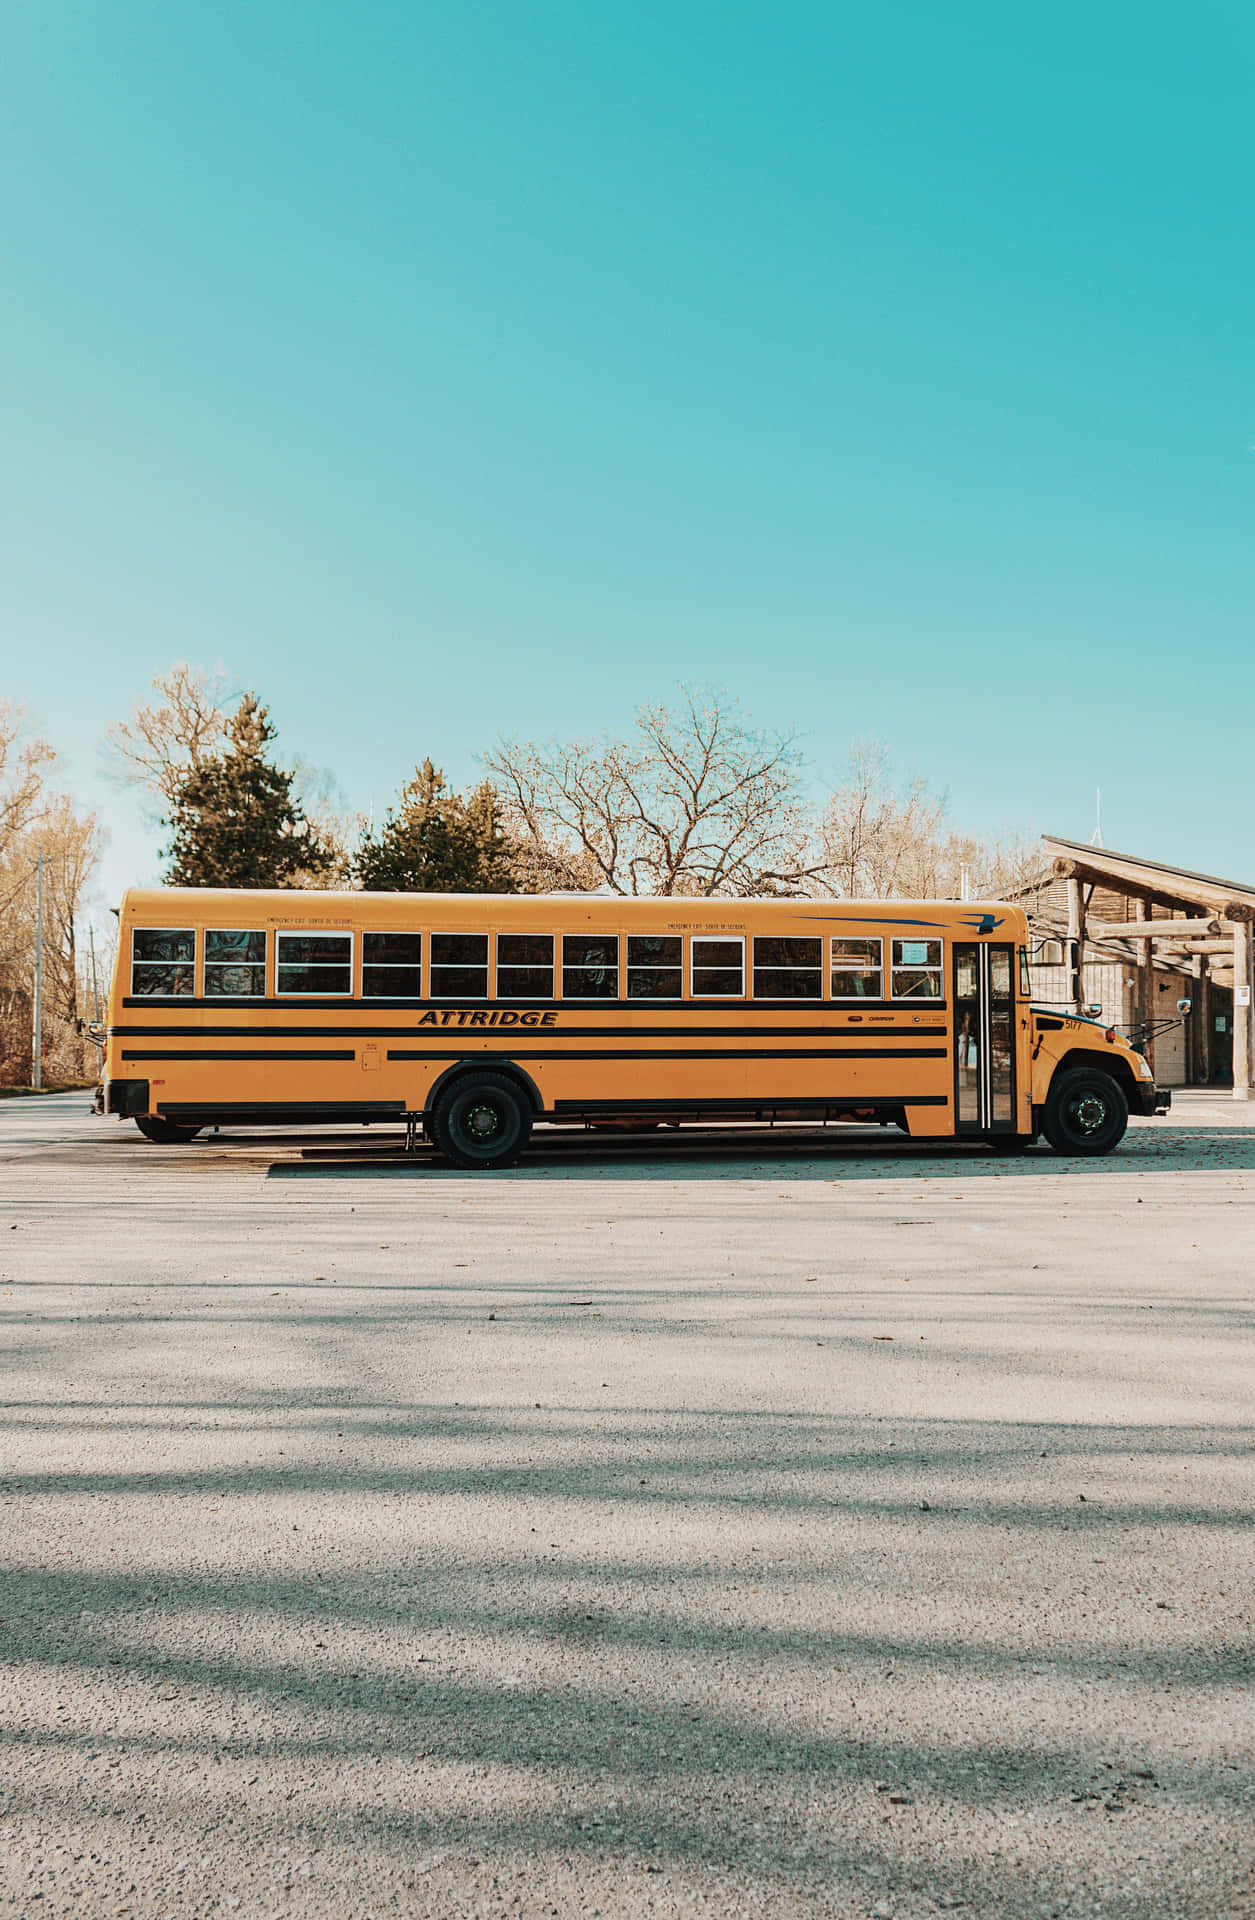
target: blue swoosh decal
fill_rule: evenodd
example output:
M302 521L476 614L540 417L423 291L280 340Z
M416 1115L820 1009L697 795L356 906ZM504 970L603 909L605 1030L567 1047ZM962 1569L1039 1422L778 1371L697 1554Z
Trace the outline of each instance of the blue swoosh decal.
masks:
M830 924L890 926L923 927L944 929L947 923L924 919L902 918L890 918L883 916L861 916L833 914L831 915L807 915L798 917Z

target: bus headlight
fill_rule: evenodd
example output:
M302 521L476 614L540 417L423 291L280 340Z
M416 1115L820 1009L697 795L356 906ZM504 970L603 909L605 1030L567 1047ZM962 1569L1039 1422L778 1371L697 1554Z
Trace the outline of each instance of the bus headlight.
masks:
M1153 1073L1149 1063L1143 1055L1135 1055L1137 1073L1139 1078L1148 1081L1153 1080Z

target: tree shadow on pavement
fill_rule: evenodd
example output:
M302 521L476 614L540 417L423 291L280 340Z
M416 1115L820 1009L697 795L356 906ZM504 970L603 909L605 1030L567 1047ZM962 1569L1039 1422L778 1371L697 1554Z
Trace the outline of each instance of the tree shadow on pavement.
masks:
M96 1799L121 1815L152 1801L146 1759L178 1778L191 1758L208 1759L228 1795L249 1763L296 1771L313 1806L287 1815L302 1844L402 1852L458 1844L499 1856L553 1854L691 1870L711 1868L814 1908L801 1897L819 1869L877 1886L963 1887L971 1899L1002 1899L998 1912L1021 1912L1049 1859L967 1858L947 1840L948 1820L990 1835L1022 1821L1055 1821L1072 1830L1062 1875L1076 1873L1075 1856L1114 1851L1107 1799L1188 1837L1192 1816L1240 1822L1247 1780L1219 1759L1171 1753L1136 1774L1129 1758L1106 1762L1091 1742L1036 1735L1021 1696L1029 1666L1096 1688L1210 1687L1238 1674L1140 1650L1113 1663L1069 1667L1056 1646L1028 1646L1014 1656L945 1639L758 1631L736 1620L688 1625L647 1604L675 1575L662 1563L553 1565L548 1584L577 1593L588 1579L646 1593L631 1610L576 1598L520 1604L536 1570L499 1563L474 1604L474 1581L432 1564L357 1576L127 1574L16 1568L0 1577L6 1661L97 1694L127 1696L130 1730L37 1723L29 1713L0 1727L0 1749L21 1764L6 1798L49 1813L48 1790L29 1769L69 1752L79 1783L64 1815L81 1820ZM1008 1682L1008 1719L998 1736L952 1737L927 1730L948 1690L959 1714L968 1691ZM850 1694L875 1697L884 1676L904 1698L901 1731L890 1735L844 1708ZM457 1786L469 1770L487 1769L498 1784L496 1804L465 1812ZM763 1675L805 1688L804 1711L763 1710ZM705 1676L732 1663L753 1683L717 1705ZM646 1657L645 1684L624 1683L623 1650ZM381 1763L427 1783L418 1805ZM930 1707L910 1729L912 1685L927 1692ZM1188 1911L1163 1883L1156 1912ZM1107 1888L1104 1913L1138 1912ZM1186 1889L1191 1851L1187 1838L1177 1863ZM193 1722L172 1703L187 1697L200 1704ZM136 1779L108 1772L123 1756ZM536 1783L561 1782L557 1798ZM582 1660L595 1677L572 1677Z

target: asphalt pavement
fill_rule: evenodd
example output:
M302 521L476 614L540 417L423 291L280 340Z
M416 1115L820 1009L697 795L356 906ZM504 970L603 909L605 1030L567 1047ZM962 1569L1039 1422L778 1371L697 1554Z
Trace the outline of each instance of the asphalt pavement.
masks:
M1097 1162L807 1132L560 1137L510 1172L466 1176L371 1133L210 1135L182 1148L156 1148L76 1095L0 1101L0 1306L5 1322L0 1458L0 1911L28 1915L352 1917L755 1915L913 1920L952 1910L987 1920L1216 1920L1255 1911L1252 1840L1252 1316L1255 1105L1190 1094Z

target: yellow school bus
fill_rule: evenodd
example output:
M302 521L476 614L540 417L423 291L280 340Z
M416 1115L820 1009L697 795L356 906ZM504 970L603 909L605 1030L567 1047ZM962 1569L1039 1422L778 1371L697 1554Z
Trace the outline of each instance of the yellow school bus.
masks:
M110 999L101 1104L156 1142L185 1142L207 1127L380 1122L422 1131L448 1159L465 1168L497 1168L518 1159L536 1124L774 1120L894 1124L913 1138L974 1138L1013 1152L1043 1135L1063 1153L1105 1154L1121 1140L1129 1113L1167 1110L1144 1059L1114 1030L1028 1004L1025 913L1004 903L637 899L600 895L488 896L166 889L128 891L120 909L120 946Z

